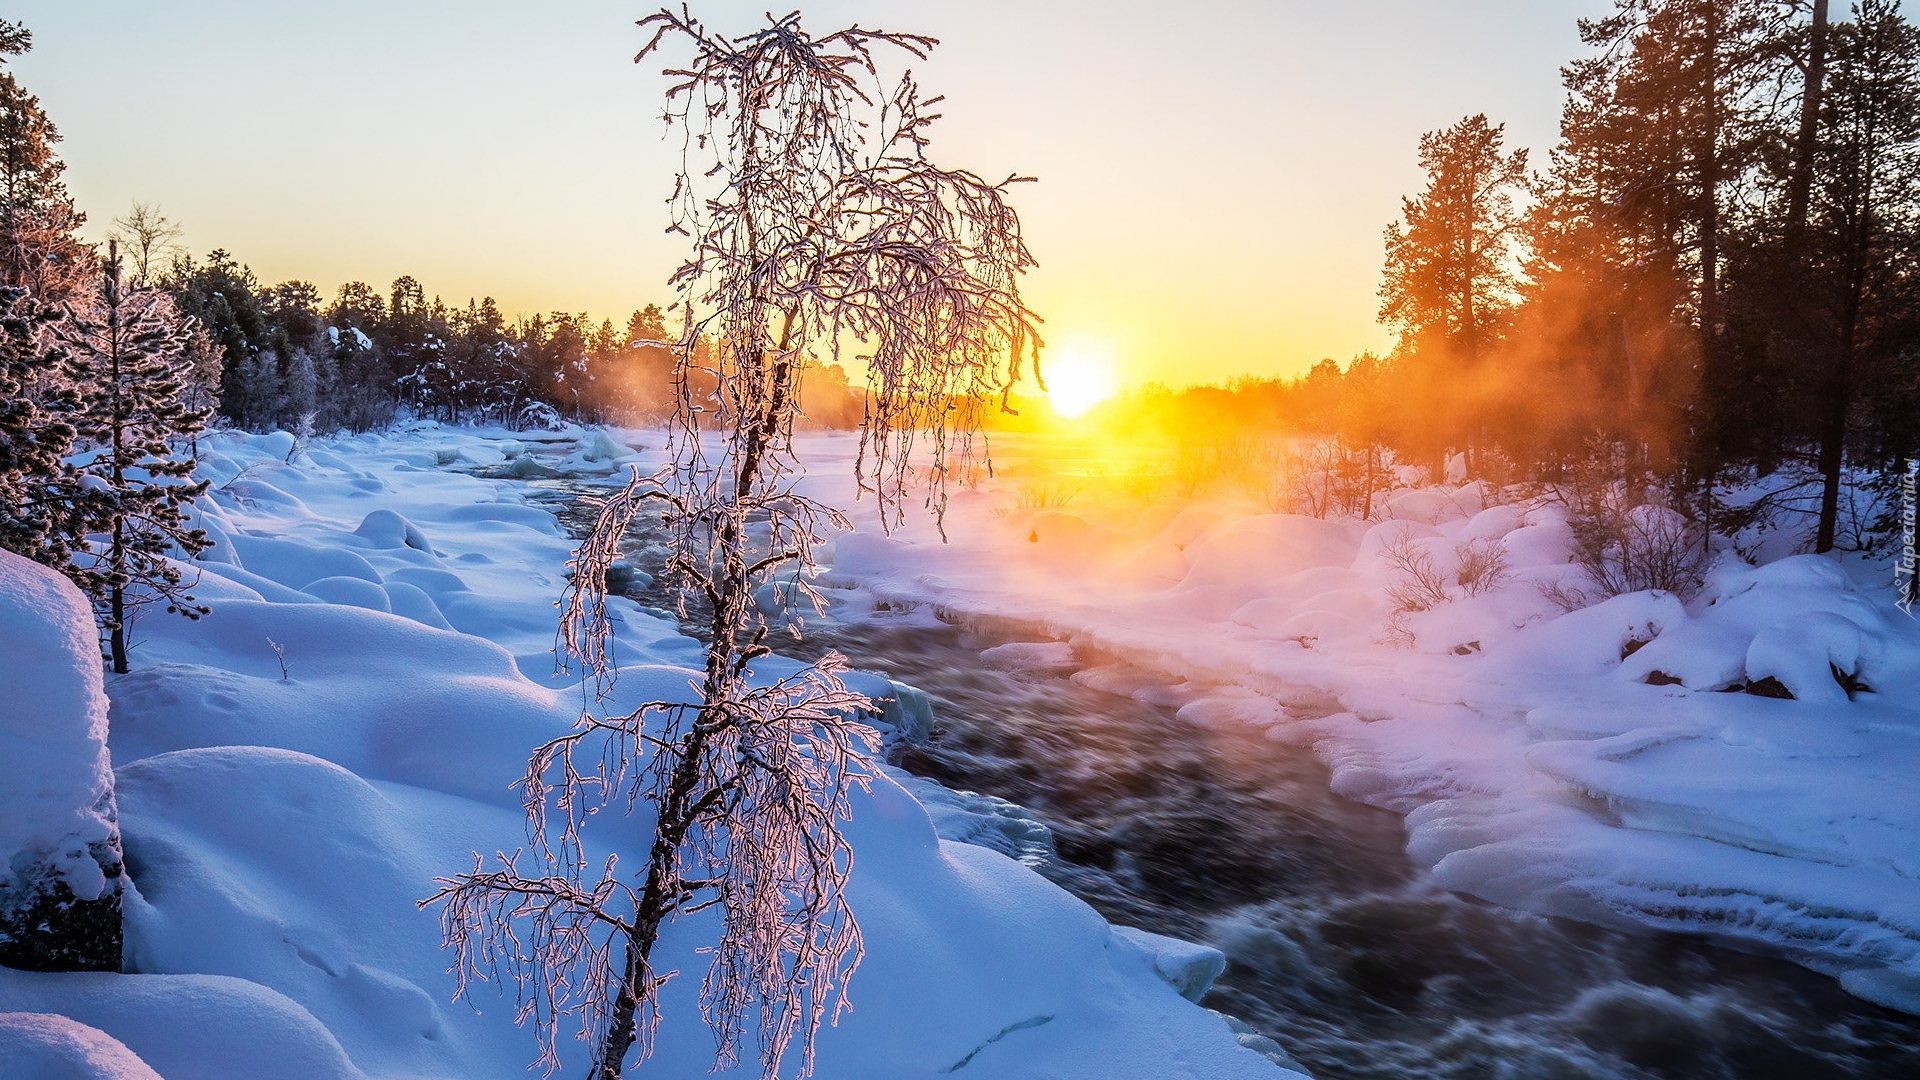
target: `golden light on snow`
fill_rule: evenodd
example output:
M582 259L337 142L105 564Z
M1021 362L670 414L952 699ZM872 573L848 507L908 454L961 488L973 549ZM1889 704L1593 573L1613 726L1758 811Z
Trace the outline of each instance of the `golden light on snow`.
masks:
M1120 390L1112 346L1104 342L1086 339L1070 339L1059 346L1046 350L1041 359L1041 372L1045 379L1048 399L1054 412L1068 419L1078 418Z

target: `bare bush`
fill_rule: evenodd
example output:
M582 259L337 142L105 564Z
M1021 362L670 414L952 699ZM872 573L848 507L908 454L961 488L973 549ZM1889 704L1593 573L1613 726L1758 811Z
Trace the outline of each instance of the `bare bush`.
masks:
M1020 485L1015 508L1022 511L1061 509L1072 503L1082 490L1080 485L1063 481L1049 481L1035 480Z
M1638 591L1663 590L1689 599L1701 586L1705 570L1708 533L1706 525L1667 505L1666 493L1643 472L1629 467L1630 456L1625 446L1596 437L1589 441L1587 451L1550 494L1566 506L1575 541L1573 558L1595 585L1598 597L1589 597L1584 589L1562 585L1546 591L1549 599L1570 611L1591 601Z
M1466 595L1475 596L1489 592L1503 584L1510 577L1504 542L1496 538L1477 538L1456 546L1458 565L1456 580Z
M1387 595L1396 613L1408 613L1428 610L1451 599L1446 575L1435 566L1429 551L1409 529L1398 529L1381 550L1382 559L1395 576L1387 587Z
M1408 616L1432 609L1451 600L1487 594L1505 583L1510 576L1503 541L1491 538L1476 538L1454 546L1454 567L1450 573L1436 565L1429 547L1408 528L1399 528L1381 549L1381 558L1393 575L1385 590L1391 606L1386 623L1387 641L1400 644L1409 644L1414 636L1407 624Z
M1702 582L1705 563L1700 525L1664 506L1644 504L1623 510L1604 505L1596 512L1574 518L1575 558L1606 597L1647 590L1662 590L1687 598L1697 592Z

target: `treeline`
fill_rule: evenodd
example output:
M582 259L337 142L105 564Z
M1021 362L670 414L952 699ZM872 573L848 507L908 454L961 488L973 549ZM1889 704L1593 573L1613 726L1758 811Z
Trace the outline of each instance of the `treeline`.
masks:
M456 308L426 296L418 280L403 275L383 293L360 281L346 283L329 302L307 281L290 281L267 287L225 251L214 251L204 262L177 256L157 279L207 336L221 363L210 396L226 421L246 429L367 430L386 426L402 411L413 417L543 428L561 422L644 424L665 420L677 401L669 330L660 307L648 304L620 324L561 312L508 321L491 297ZM840 367L811 370L806 383L806 422L819 427L852 427L860 421L861 404ZM168 222L149 216L149 225L168 232Z
M217 383L210 389L220 415L238 427L362 431L386 426L401 410L414 417L503 424L511 427L548 426L560 422L647 424L665 419L675 404L673 352L661 343L672 339L660 307L648 304L617 325L609 318L596 323L584 314L554 313L509 321L491 297L452 308L437 297L430 300L412 276L400 277L383 293L360 281L345 283L329 302L307 281L290 281L266 287L225 251L214 251L204 262L177 256L158 278L183 312L195 318L221 359ZM860 404L838 367L810 372L808 421L818 426L845 427L859 423ZM170 232L164 218L148 224Z
M136 608L153 603L190 616L200 614L177 567L208 545L191 521L192 502L205 488L191 479L199 434L222 425L258 430L280 427L304 435L383 428L401 416L549 428L567 421L645 423L664 418L677 399L668 329L658 306L643 307L619 325L570 313L509 320L491 298L452 308L404 276L384 292L352 281L328 301L307 281L265 285L225 251L197 261L177 249L181 229L153 206L139 204L113 224L109 243L95 246L79 236L86 221L66 189L57 126L4 64L32 47L28 29L0 19L0 548L59 569L93 598L114 669L126 671L126 627ZM865 404L837 365L807 371L802 405L813 426L854 426Z
M1823 0L1617 0L1612 16L1579 23L1589 53L1563 68L1567 96L1559 141L1541 170L1482 114L1424 136L1418 150L1428 180L1387 231L1381 319L1399 332L1392 355L1321 367L1291 384L1254 381L1208 392L1160 392L1163 407L1229 418L1266 415L1302 431L1337 434L1354 455L1382 446L1443 476L1449 461L1476 477L1557 480L1576 472L1660 492L1706 531L1782 505L1803 508L1816 550L1866 542L1844 519L1852 484L1864 476L1887 491L1920 444L1920 34L1893 0L1864 0L1841 14ZM1756 479L1769 481L1769 499L1752 502Z

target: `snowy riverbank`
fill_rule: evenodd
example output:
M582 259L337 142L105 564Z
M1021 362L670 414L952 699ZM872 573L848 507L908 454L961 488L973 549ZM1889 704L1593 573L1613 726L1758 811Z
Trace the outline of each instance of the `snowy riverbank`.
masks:
M931 605L953 617L1024 626L1038 638L1026 662L1058 666L1079 650L1167 673L1179 685L1148 690L1203 724L1254 724L1275 740L1308 746L1331 766L1338 793L1407 814L1410 853L1445 886L1521 909L1612 925L1699 932L1785 955L1837 976L1852 993L1907 1012L1920 1011L1920 729L1920 627L1893 606L1891 592L1855 583L1839 561L1800 555L1756 568L1725 559L1689 605L1668 594L1634 593L1566 614L1546 593L1581 584L1563 511L1554 505L1491 505L1483 488L1395 492L1385 524L1320 519L1210 506L1157 505L1128 515L1021 509L1012 483L956 495L944 546L919 522L888 538L867 531L840 539L826 583L845 612ZM1504 553L1505 578L1472 596L1455 584L1448 599L1390 625L1397 572L1385 549L1402 536L1450 583L1463 550L1475 545ZM820 495L843 498L841 444L826 438L808 449ZM1751 685L1792 699L1731 691ZM1099 667L1074 676L1100 686Z
M592 475L637 457L605 434L518 435L425 427L405 434L317 442L289 465L290 437L222 435L203 440L201 475L214 481L201 521L217 538L195 594L214 609L198 623L152 613L136 626L133 673L105 681L120 830L132 881L126 920L129 975L0 972L0 1015L0 1048L7 1061L93 1061L88 1077L440 1078L520 1075L537 1054L532 1033L513 1024L513 989L477 988L470 1003L448 1001L453 986L435 912L416 908L439 876L525 842L514 781L532 747L569 727L583 703L576 677L553 674L554 606L569 545L549 511L527 503L524 485L463 475L456 468L509 463L546 437L545 463ZM857 803L849 830L858 858L849 893L866 935L867 958L850 985L854 1011L819 1037L818 1075L829 1077L1270 1077L1289 1075L1241 1044L1224 1022L1181 996L1218 955L1111 929L1082 903L998 852L938 839L926 809L884 776ZM683 694L699 649L671 623L617 600L622 676L612 706ZM677 922L662 948L687 975L669 986L651 1074L704 1075L713 1049L695 1003L707 917ZM33 671L0 674L5 689L32 685ZM2 729L87 719L18 717ZM583 1070L584 1052L572 1047L564 1069ZM15 606L7 620L39 617Z

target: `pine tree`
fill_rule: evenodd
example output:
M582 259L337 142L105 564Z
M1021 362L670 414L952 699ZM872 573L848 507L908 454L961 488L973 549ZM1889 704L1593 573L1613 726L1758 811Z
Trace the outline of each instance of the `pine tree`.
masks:
M83 529L73 501L78 485L78 472L63 460L72 447L76 432L59 409L69 396L33 392L56 372L61 354L45 345L45 327L57 317L56 309L36 302L18 287L0 288L0 547L64 572Z
M1876 387L1894 388L1915 382L1916 310L1920 294L1914 275L1920 255L1920 30L1900 16L1897 2L1862 0L1854 20L1834 26L1809 201L1810 228L1789 301L1805 334L1809 392L1803 399L1817 404L1811 425L1822 491L1814 549L1825 552L1836 545L1844 460L1859 424L1860 401ZM1882 447L1897 456L1912 445Z
M1401 352L1416 356L1431 382L1428 400L1437 413L1466 402L1463 386L1497 338L1516 297L1514 241L1520 218L1512 196L1527 186L1527 150L1503 151L1504 125L1491 125L1484 114L1472 115L1445 129L1423 135L1418 156L1429 183L1420 195L1403 200L1403 219L1386 230L1386 265L1380 318L1401 330ZM1472 438L1474 424L1443 420L1436 449L1443 449L1447 436Z
M219 386L219 412L243 428L261 428L277 418L279 365L275 352L282 343L273 319L269 315L270 302L250 269L234 260L227 251L215 249L203 265L186 256L175 260L162 281L180 313L197 321L219 351L223 365Z
M65 374L78 395L73 411L76 432L91 445L80 466L89 532L101 538L77 556L78 578L100 609L114 672L127 672L127 622L134 609L149 602L165 602L167 610L195 618L206 612L186 591L192 585L166 556L177 551L190 558L210 545L205 531L191 526L186 510L207 486L187 480L197 462L176 452L170 441L199 431L207 414L190 410L182 400L189 374L192 324L180 316L163 291L125 283L116 245L110 244L108 257L100 263L98 295L88 309L76 312L56 330L66 345Z
M1696 475L1708 485L1727 462L1753 450L1753 433L1765 429L1770 402L1756 378L1750 350L1739 350L1727 322L1725 268L1731 217L1753 187L1761 154L1779 141L1779 119L1769 107L1768 91L1782 82L1791 59L1780 46L1779 8L1765 0L1616 0L1612 17L1580 21L1581 38L1599 52L1566 68L1569 95L1556 162L1558 190L1582 204L1578 215L1610 234L1615 246L1590 254L1619 268L1631 294L1639 277L1653 297L1673 296L1674 310L1647 316L1692 327L1695 344L1690 357L1670 345L1649 362L1667 368L1684 364L1698 372L1688 436ZM1623 339L1633 340L1659 328L1622 329Z
M22 88L11 72L0 71L0 286L22 288L44 303L66 301L87 277L89 259L86 247L74 235L86 218L76 210L62 180L65 165L52 150L61 137L35 97ZM31 33L19 24L0 20L0 63L31 48Z

